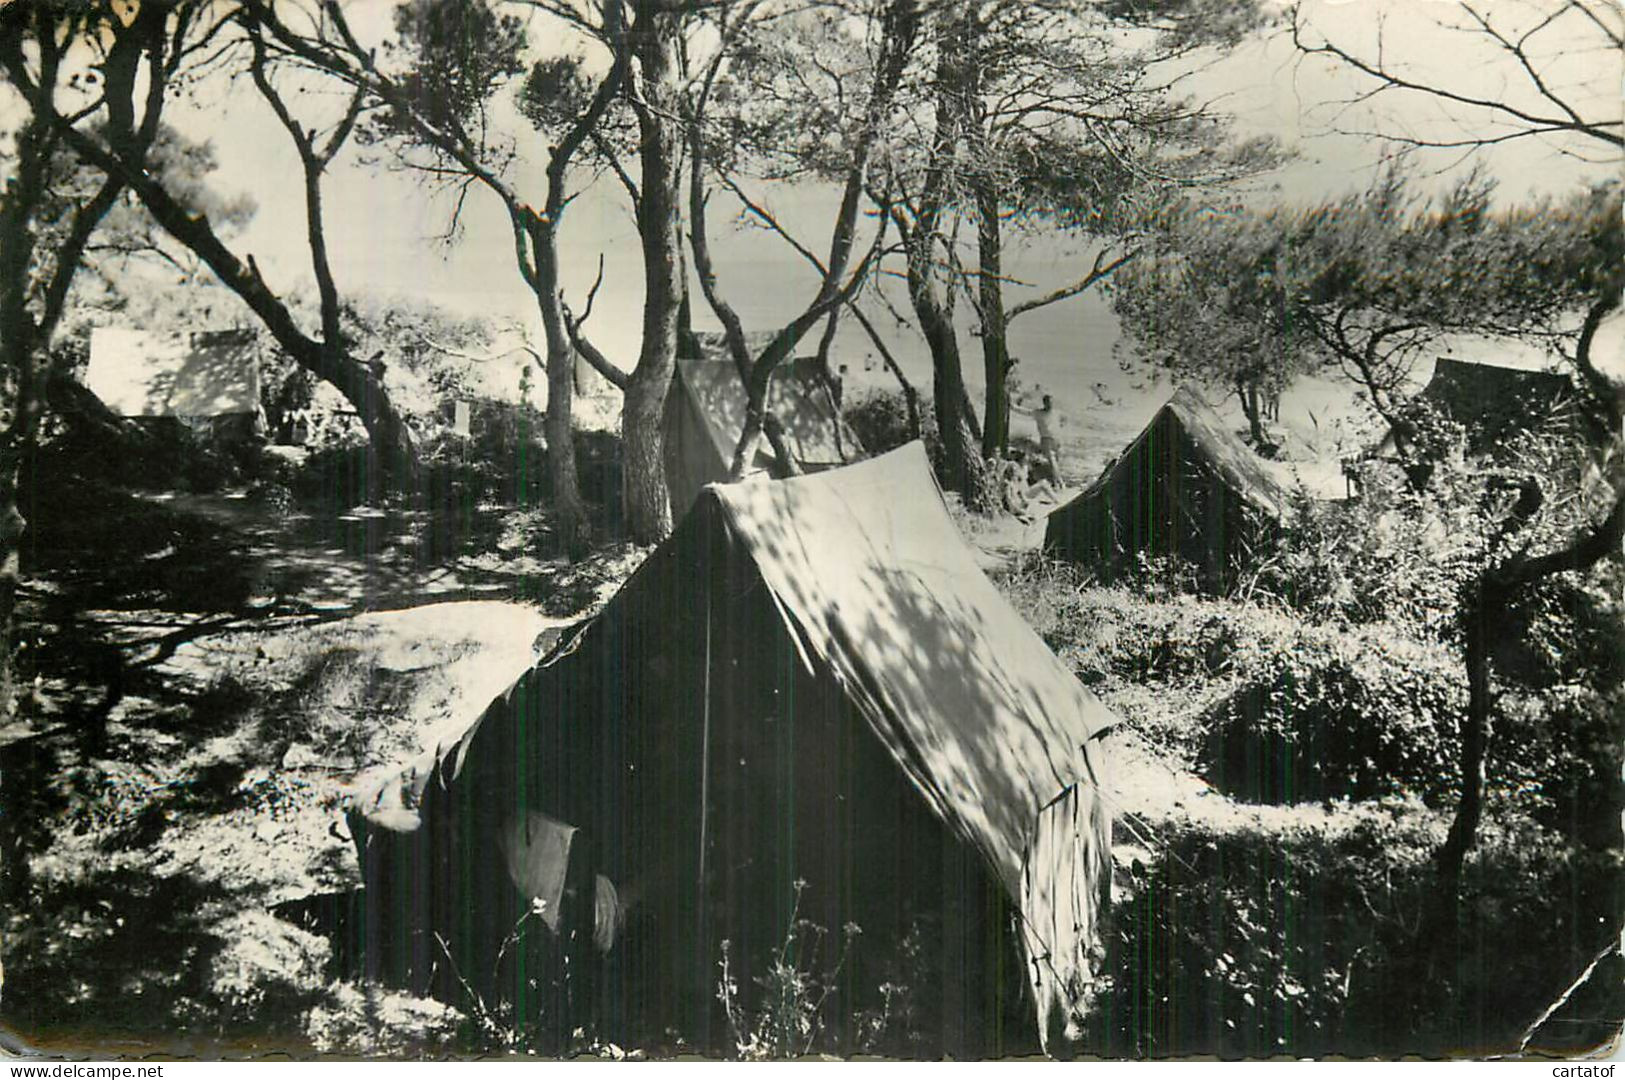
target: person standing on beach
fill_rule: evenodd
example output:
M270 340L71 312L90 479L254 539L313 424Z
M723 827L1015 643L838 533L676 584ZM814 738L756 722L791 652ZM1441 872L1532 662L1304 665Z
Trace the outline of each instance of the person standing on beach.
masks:
M1050 467L1054 483L1059 487L1063 484L1059 462L1059 446L1055 431L1058 419L1052 396L1046 392L1042 397L1042 406L1037 409L1028 409L1012 403L1011 408L1015 411L1034 419L1038 430L1041 451Z

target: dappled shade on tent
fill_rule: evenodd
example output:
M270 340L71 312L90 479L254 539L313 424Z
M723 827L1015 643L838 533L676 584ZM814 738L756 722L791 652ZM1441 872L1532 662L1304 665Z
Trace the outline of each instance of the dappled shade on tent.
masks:
M260 408L260 377L256 339L251 332L237 330L162 333L120 328L100 328L93 330L86 386L114 412L124 417L218 417L256 413Z
M917 1007L933 1016L948 1052L993 1052L1005 1047L1006 1016L1041 1037L1069 1024L1087 996L1109 877L1109 820L1099 786L1107 769L1096 736L1115 721L991 585L958 535L918 443L882 457L821 475L713 486L610 603L504 695L472 729L397 782L366 794L352 820L362 845L378 970L418 978L438 959L421 930L440 932L464 974L491 965L508 928L528 907L497 840L533 811L578 828L590 846L570 845L570 871L532 874L577 909L558 920L579 941L613 928L619 943L565 1008L591 997L594 1017L606 1027L660 1032L673 1025L694 1045L713 1048L722 1029L715 983L724 940L734 982L752 999L794 917L839 933L853 923L863 935L842 975L847 1011L883 981L882 960L922 920L936 931L944 977L919 976ZM523 999L527 987L500 973L495 980Z
M1136 438L1084 492L1049 515L1044 547L1056 555L1089 565L1110 581L1133 569L1140 558L1178 558L1195 570L1205 590L1224 592L1272 536L1288 509L1287 497L1266 467L1202 400L1193 389L1179 388Z

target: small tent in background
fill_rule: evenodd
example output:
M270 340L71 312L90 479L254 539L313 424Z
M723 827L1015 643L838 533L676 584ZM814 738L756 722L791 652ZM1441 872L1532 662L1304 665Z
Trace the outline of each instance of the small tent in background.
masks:
M680 518L706 484L727 480L743 426L747 401L746 389L718 334L697 334L701 355L679 357L665 406L663 422L665 465L674 518ZM780 421L788 447L803 472L812 473L857 461L863 456L862 448L839 414L833 395L813 360L783 361L773 375L766 407ZM773 451L764 437L751 472L770 469ZM772 334L751 335L754 348L765 347Z
M1265 465L1193 390L1184 387L1177 390L1140 434L1088 489L1049 515L1044 546L1054 554L1096 567L1109 580L1132 567L1140 556L1180 558L1198 571L1204 588L1218 593L1234 582L1237 573L1274 532L1288 505L1284 492Z
M99 328L92 331L86 386L115 413L128 418L151 419L165 418L221 442L244 442L263 434L265 425L260 396L260 371L257 341L252 331L240 330L161 333L119 328Z
M1464 426L1467 453L1474 455L1486 454L1513 435L1538 428L1562 416L1565 407L1577 397L1567 376L1555 372L1514 368L1439 357L1430 380L1415 399L1433 406L1442 416ZM1394 434L1390 431L1372 454L1381 458L1391 458L1397 451Z
M493 704L467 734L400 778L362 796L351 818L365 870L367 968L461 998L464 980L530 1010L566 960L514 962L513 926L531 911L577 973L596 944L598 985L573 999L591 998L597 1030L635 1038L676 1029L691 1047L715 1050L729 1034L718 996L719 962L752 1016L767 1003L761 984L797 918L830 934L812 967L829 969L849 923L863 932L848 954L831 1023L848 1025L888 979L907 978L917 1019L946 1040L926 1053L997 1053L1014 1031L1042 1034L1066 1024L1085 996L1109 885L1109 818L1099 785L1108 775L1098 736L1115 720L991 585L958 535L918 442L873 460L819 475L712 486L603 610ZM918 955L906 971L892 970L913 934Z

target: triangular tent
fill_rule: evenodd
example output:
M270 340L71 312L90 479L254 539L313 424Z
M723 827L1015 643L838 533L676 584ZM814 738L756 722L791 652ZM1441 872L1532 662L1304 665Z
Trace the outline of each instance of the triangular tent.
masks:
M701 355L678 358L663 417L665 465L674 516L680 518L706 484L727 480L743 425L747 401L745 387L718 334L698 334ZM812 359L781 362L770 383L767 407L781 422L786 443L803 472L811 473L857 461L864 455L858 440L841 418L830 389ZM765 438L760 444L752 471L764 471L771 467L772 451ZM764 335L751 335L756 344L765 345Z
M1140 557L1178 557L1197 569L1205 589L1223 591L1272 533L1288 508L1285 494L1265 466L1192 389L1181 386L1148 425L1088 489L1049 515L1044 546L1055 554L1093 566L1109 580L1132 567Z
M162 333L120 328L99 328L92 331L86 386L114 412L124 417L168 417L207 418L256 414L260 408L260 375L255 336L248 331L227 331Z
M1513 435L1534 429L1560 415L1564 405L1573 401L1576 395L1568 378L1561 373L1508 367L1442 357L1437 360L1433 374L1417 397L1465 428L1468 454L1486 454ZM1384 458L1395 453L1394 437L1391 431L1374 453Z
M471 730L398 781L365 795L351 820L363 853L371 970L424 982L427 971L493 972L489 991L523 1000L527 982L497 961L514 921L530 909L550 929L539 937L585 973L588 940L597 942L599 982L571 999L591 998L599 1027L679 1032L690 1045L713 1048L728 1030L718 997L719 964L751 1010L794 919L807 920L829 932L817 967L829 970L848 925L862 930L842 970L841 1024L877 992L910 936L927 944L913 971L915 1008L943 1034L948 1052L996 1052L1010 1016L1042 1034L1067 1023L1084 1000L1109 883L1109 817L1099 786L1107 770L1098 740L1115 718L1050 651L982 573L958 535L918 443L836 472L708 487L678 527L606 606L496 702ZM933 978L922 964L950 965Z

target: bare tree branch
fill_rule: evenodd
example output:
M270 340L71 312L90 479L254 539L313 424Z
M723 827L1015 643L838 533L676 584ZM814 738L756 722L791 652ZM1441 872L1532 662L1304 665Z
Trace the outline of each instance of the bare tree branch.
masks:
M1023 314L1079 295L1140 255L1140 249L1134 248L1108 262L1105 259L1108 248L1098 253L1089 272L1077 280L1043 295L1013 305L1006 314L1006 320L1011 321Z
M1537 92L1558 108L1556 114L1539 112L1503 100L1465 92L1440 83L1419 81L1393 69L1379 50L1376 60L1366 59L1326 39L1311 45L1305 38L1300 9L1292 11L1291 36L1294 45L1303 55L1327 57L1378 82L1368 96L1387 91L1410 92L1482 110L1507 122L1525 125L1512 132L1434 141L1394 136L1397 140L1420 146L1439 147L1490 146L1526 136L1572 134L1616 148L1625 146L1625 122L1613 117L1585 118L1570 102L1554 92L1533 63L1524 46L1530 35L1549 25L1555 18L1546 20L1514 43L1468 4L1460 5L1470 18L1515 61ZM1617 37L1594 12L1580 5L1559 11L1580 10L1613 41Z

